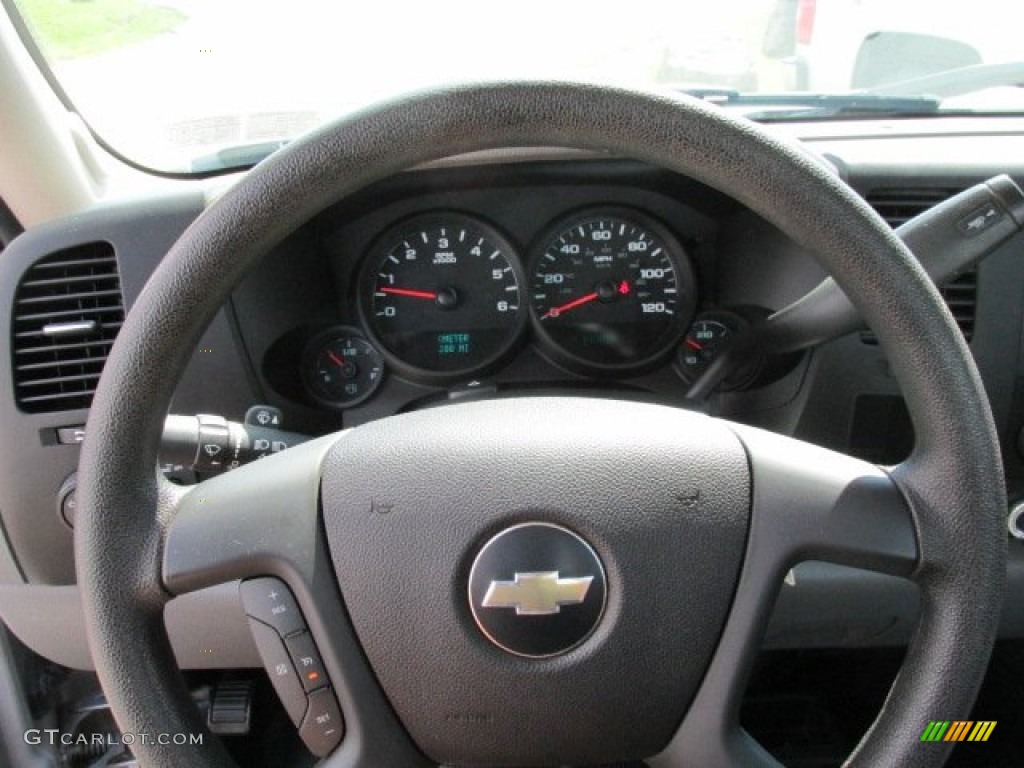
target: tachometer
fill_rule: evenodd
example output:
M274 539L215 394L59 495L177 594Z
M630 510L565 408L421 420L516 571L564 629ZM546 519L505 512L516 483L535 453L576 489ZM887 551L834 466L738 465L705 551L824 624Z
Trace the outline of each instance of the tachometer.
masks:
M359 298L366 327L382 349L392 367L405 375L437 382L475 374L497 362L518 341L526 321L526 310L519 290L524 280L512 245L492 227L473 217L447 212L420 216L402 223L385 233L367 255L361 276Z
M695 308L695 283L692 269L680 245L665 228L646 216L633 211L604 209L580 213L555 225L539 244L532 263L530 288L535 326L557 360L569 367L595 368L607 371L627 371L642 367L666 355L689 321Z

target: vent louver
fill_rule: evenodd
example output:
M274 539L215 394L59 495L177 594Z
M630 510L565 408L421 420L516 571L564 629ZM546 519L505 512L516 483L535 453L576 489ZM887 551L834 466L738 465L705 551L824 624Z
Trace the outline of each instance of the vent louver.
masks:
M106 242L96 242L56 252L38 261L23 274L17 290L12 321L12 354L16 402L24 412L41 413L88 408L114 339L124 320L124 309L114 248Z
M892 228L896 228L925 210L956 194L960 190L952 188L928 188L901 190L880 190L867 194L866 200ZM973 335L976 311L977 271L972 268L940 288L942 294L966 340L970 341ZM873 334L863 334L862 339L868 343L877 343Z

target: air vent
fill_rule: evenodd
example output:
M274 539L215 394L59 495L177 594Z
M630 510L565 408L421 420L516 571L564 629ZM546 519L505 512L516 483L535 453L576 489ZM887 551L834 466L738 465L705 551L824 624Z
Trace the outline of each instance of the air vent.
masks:
M18 406L25 412L39 413L88 408L114 339L125 318L115 253L110 243L96 242L54 253L37 262L25 272L18 287L12 321L15 394Z
M867 201L891 227L896 228L920 213L958 193L960 190L952 188L928 188L924 189L888 190L879 190L869 193L866 197Z
M949 188L927 188L899 190L878 190L867 195L867 201L891 227L896 228L920 213L957 193L959 189ZM939 289L967 341L971 341L975 321L977 276L976 269L971 269ZM864 343L877 343L873 334L866 333L861 336Z

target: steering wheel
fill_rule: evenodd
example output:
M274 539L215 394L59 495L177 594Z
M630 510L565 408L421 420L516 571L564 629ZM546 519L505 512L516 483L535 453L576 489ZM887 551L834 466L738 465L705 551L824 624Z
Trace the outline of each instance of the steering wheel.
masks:
M919 739L928 720L966 718L982 679L995 637L1005 578L1005 492L997 437L980 378L940 296L907 249L856 195L811 158L753 125L691 98L563 83L506 83L429 91L360 112L296 141L251 171L189 226L141 292L114 345L93 403L81 459L75 551L89 643L102 687L125 734L202 734L202 746L136 739L135 752L143 766L227 766L232 760L200 720L173 659L161 612L170 597L231 580L274 576L292 592L320 654L344 719L345 737L323 764L358 768L438 765L581 765L643 759L652 767L777 765L739 725L739 702L782 577L797 561L816 559L907 577L920 586L920 619L899 674L877 719L849 759L855 765L938 766L952 747ZM468 403L397 416L308 443L186 489L170 485L155 470L161 427L177 381L205 327L242 277L283 237L324 208L367 184L429 160L491 147L562 146L610 151L697 178L751 207L820 259L877 333L905 395L917 435L911 458L887 470L789 438L669 407L589 398L529 398Z

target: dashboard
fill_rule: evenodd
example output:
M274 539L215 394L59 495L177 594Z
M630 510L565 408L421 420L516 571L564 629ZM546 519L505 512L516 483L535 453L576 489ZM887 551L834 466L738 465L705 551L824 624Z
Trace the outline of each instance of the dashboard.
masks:
M913 444L913 433L885 355L869 332L854 333L805 353L773 357L753 351L715 394L696 402L687 392L730 336L801 297L826 277L811 255L737 201L690 179L636 161L583 152L547 149L486 153L443 161L393 177L335 204L287 236L238 287L201 339L170 409L176 414L214 414L238 421L257 403L277 408L286 430L313 437L412 410L469 399L564 393L644 400L691 408L796 437L883 464L901 461ZM34 229L9 246L0 260L0 355L0 433L20 450L0 452L0 610L13 631L38 653L72 667L87 667L65 490L78 465L75 432L87 428L88 401L119 323L170 246L207 205L209 192L189 191L118 202ZM995 119L981 127L931 121L801 127L803 145L827 163L894 226L960 190L1002 171L1024 181L1024 127ZM1024 466L1017 446L1024 420L1024 244L1018 236L943 291L981 370L1000 432L1011 499L1024 497ZM807 564L783 594L767 642L779 647L875 645L905 641L912 629L916 597L911 585L894 579ZM184 667L259 666L234 586L175 599L168 610L169 632ZM1002 632L1024 636L1024 545L1012 541L1010 593ZM31 347L48 323L93 322L97 336ZM66 286L104 286L89 297ZM55 607L48 616L37 610L42 600Z

